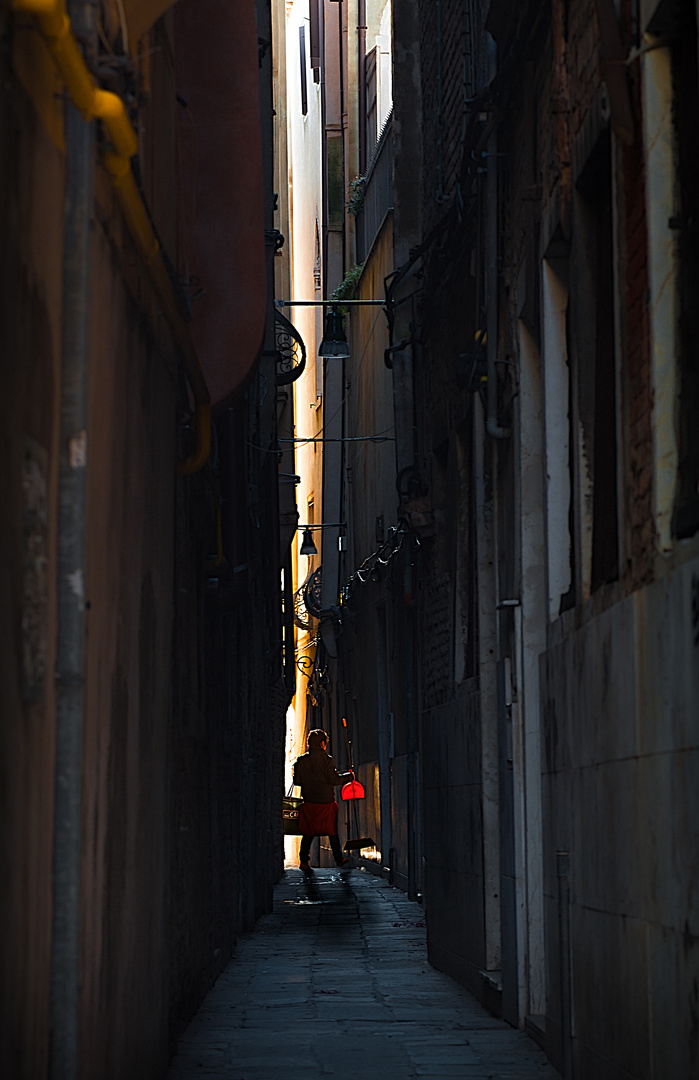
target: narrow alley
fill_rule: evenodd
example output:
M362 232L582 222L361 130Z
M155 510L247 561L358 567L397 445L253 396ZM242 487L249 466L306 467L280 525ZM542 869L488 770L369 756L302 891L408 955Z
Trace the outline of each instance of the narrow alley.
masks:
M448 1076L487 1080L698 1080L699 1029L699 0L0 0L0 1080L361 1080Z
M361 870L318 870L310 876L289 869L275 889L274 908L239 945L233 957L181 1039L168 1080L318 1080L327 1076L340 1080L406 1080L410 1078L458 1077L467 1080L555 1080L557 1075L534 1042L485 1010L467 990L430 966L427 957L425 922L421 906L376 876Z

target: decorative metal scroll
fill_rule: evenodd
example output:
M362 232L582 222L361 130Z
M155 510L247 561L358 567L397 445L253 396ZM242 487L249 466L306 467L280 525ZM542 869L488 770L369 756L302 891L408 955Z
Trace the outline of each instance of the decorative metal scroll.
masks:
M305 583L294 594L293 602L294 604L294 624L302 630L309 631L313 628L312 619L307 609L305 601Z
M322 612L322 565L312 574L305 586L304 593L305 606L308 612L316 618L321 618Z
M306 350L303 340L294 326L280 311L275 311L276 375L276 385L283 385L288 384L298 379L305 369L306 359Z

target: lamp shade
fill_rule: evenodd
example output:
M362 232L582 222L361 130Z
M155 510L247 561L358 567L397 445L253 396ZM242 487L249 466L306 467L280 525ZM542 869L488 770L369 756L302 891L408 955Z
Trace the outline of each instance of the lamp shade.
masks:
M337 307L332 307L325 317L325 325L323 338L318 351L318 355L323 357L346 358L350 356L350 351L343 325L343 316Z
M317 554L317 548L314 543L310 528L303 529L302 542L300 550L301 555L311 556Z
M365 790L363 785L357 780L353 780L344 785L341 790L341 798L346 801L350 800L361 799L365 798Z

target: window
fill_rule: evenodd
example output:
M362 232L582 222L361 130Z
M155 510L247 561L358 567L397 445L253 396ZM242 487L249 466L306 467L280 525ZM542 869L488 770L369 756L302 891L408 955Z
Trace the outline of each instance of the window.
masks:
M300 26L299 31L300 64L301 106L302 115L306 116L308 111L307 90L307 70L306 47L306 30L305 26Z

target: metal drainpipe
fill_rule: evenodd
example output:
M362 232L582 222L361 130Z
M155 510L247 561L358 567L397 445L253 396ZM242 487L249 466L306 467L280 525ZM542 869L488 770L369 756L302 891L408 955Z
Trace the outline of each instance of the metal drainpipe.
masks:
M407 760L406 765L406 776L407 802L406 809L408 828L407 861L408 893L409 898L415 900L417 891L416 882L415 849L416 845L415 828L415 810L416 806L415 789L415 668L416 664L414 626L414 581L412 536L408 531L404 538L405 563L404 576L404 595L406 603L406 628L408 665L406 691Z
M69 99L65 104L66 180L63 269L60 452L58 492L56 701L51 973L51 1023L50 1080L76 1080L78 1069L80 911L80 872L85 656L85 501L86 487L87 383L89 327L88 299L95 149L94 124L87 124ZM81 39L96 38L95 8L92 2L71 2L70 16Z
M327 110L325 28L325 3L319 3L319 31L321 60L320 79L321 149L321 271L322 278L321 283L322 296L326 295L328 257L328 219L327 196L327 135L326 130ZM324 310L321 308L321 327L324 327ZM323 394L325 389L323 384Z
M367 159L366 101L366 0L358 0L357 50L358 78L358 131L359 171L361 177L365 174Z
M487 340L486 345L487 367L487 407L486 430L489 435L497 439L509 438L510 430L500 426L498 420L496 359L497 355L498 323L498 274L497 270L498 222L497 128L494 127L488 139L486 147L487 158L486 177L486 302L487 306L486 321ZM497 46L491 42L491 78L495 76L497 69Z
M559 966L561 985L561 1021L563 1076L564 1080L573 1080L572 1033L572 1010L570 948L570 856L568 851L560 849L556 852L558 887L559 943L560 954Z
M342 172L343 184L346 190L347 185L346 166L347 131L346 108L346 102L343 49L343 7L341 1L338 5L338 56L340 103L340 122L342 153ZM349 215L345 213L343 217L342 240L342 271L344 277L347 267L347 243L348 221Z

